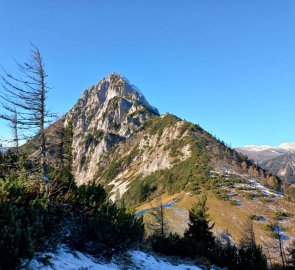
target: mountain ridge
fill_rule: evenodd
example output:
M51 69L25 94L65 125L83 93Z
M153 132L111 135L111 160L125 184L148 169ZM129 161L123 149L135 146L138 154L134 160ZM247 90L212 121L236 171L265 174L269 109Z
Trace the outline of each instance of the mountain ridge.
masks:
M62 120L63 127L70 126L72 130L73 172L76 181L79 185L94 180L103 183L109 187L113 194L112 198L121 198L126 191L131 190L126 194L140 192L146 188L146 194L150 195L157 189L179 191L183 189L195 189L194 183L198 186L201 182L205 183L208 177L210 169L222 172L229 171L248 174L269 186L279 190L280 180L273 176L238 153L213 137L199 126L188 122L170 114L160 115L158 110L149 104L141 91L131 84L125 77L118 73L111 73L93 86L86 89L77 102ZM144 195L141 199L134 199L133 204L139 203L148 197ZM152 181L152 177L159 177L159 181ZM185 170L182 176L178 173ZM147 183L144 188L141 183Z

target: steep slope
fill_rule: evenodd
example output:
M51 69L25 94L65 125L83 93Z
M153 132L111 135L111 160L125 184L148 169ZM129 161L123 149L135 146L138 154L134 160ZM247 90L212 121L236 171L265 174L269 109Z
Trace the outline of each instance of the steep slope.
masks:
M147 199L153 194L155 190L162 190L172 193L178 192L183 190L197 192L205 186L209 187L208 179L211 172L215 171L222 174L230 172L236 174L246 175L256 179L264 184L273 188L279 188L280 183L278 179L265 171L233 150L224 145L198 126L182 120L172 115L167 114L160 117L156 117L146 122L142 130L125 142L127 143L118 144L114 155L111 156L112 162L110 166L98 176L101 181L111 182L114 186L113 191L119 197L128 189L127 193L123 197L127 203L136 205ZM134 146L130 150L130 145Z

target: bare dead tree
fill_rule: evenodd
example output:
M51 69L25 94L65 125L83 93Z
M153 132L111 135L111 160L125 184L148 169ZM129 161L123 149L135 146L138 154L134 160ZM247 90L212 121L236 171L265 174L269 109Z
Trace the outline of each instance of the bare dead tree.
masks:
M285 268L286 262L285 253L283 243L283 237L281 233L281 229L279 225L278 224L277 222L275 225L276 238L278 239L279 252L283 267L284 268Z
M19 76L14 76L3 69L2 82L2 87L0 95L2 108L7 112L0 114L0 118L10 122L13 127L15 140L16 140L18 146L19 134L18 130L22 130L22 139L29 139L34 137L38 142L39 151L38 152L38 157L40 170L46 191L49 180L47 171L46 150L46 143L45 126L50 115L46 108L46 99L48 88L45 81L46 76L44 69L44 64L39 50L36 46L32 45L31 55L29 61L22 64L16 63L20 74Z
M0 113L0 119L2 119L8 122L8 125L11 130L12 134L12 140L9 141L11 144L12 142L15 149L15 151L18 155L19 146L19 142L18 125L18 120L17 111L15 107L16 106L12 107L11 107L9 113ZM1 101L0 100L1 107L5 109L6 105Z
M14 145L16 152L18 155L19 149L19 143L18 128L18 124L17 111L15 110L11 123L11 128L13 133L13 137Z
M164 209L164 205L162 201L161 195L158 195L158 196L154 205L151 205L151 210L149 213L152 217L153 220L148 225L149 228L153 231L155 235L162 237L162 238L166 236L168 232L168 224L165 213Z
M271 265L274 265L274 263L281 261L281 264L285 270L285 268L287 263L288 263L288 259L286 258L286 254L284 246L283 239L282 230L277 222L273 224L272 223L273 230L271 234L271 237L276 239L278 241L263 241L263 247L267 254L268 258L269 261Z
M243 228L243 232L241 237L239 245L242 246L250 248L254 248L258 245L256 245L255 234L254 230L253 223L250 219L246 224L244 224Z

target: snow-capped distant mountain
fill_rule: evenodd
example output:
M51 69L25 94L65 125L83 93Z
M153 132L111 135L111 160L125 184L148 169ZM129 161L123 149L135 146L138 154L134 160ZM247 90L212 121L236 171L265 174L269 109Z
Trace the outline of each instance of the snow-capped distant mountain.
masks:
M283 149L287 151L295 151L295 142L291 143L285 143L278 145L280 146L274 147L277 149Z
M287 151L295 151L295 142L291 143L283 143L277 146L271 147L273 146L263 145L245 145L247 146L236 148L238 149L246 151L259 152L267 150L272 151L282 152L282 150Z
M266 150L272 148L271 146L265 145L260 145L262 146L256 145L247 145L243 147L241 147L241 148L247 151L252 151L256 152Z
M236 148L237 151L247 156L251 159L257 162L263 168L270 171L289 183L295 183L295 142L291 143L283 143L277 146L271 147L273 146L263 145L259 146L255 145L249 145L242 147Z

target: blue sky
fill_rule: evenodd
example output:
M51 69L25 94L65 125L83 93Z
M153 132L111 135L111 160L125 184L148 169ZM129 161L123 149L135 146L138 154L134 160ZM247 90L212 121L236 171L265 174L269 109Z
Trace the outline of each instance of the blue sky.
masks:
M47 82L52 88L49 94L48 103L53 112L63 113L72 107L85 88L94 84L109 73L115 71L120 72L141 90L152 105L158 108L161 113L168 112L195 123L199 123L202 127L233 146L249 144L264 144L275 145L285 142L295 141L294 109L295 91L295 2L291 0L246 0L205 0L67 0L0 0L0 64L10 71L15 72L14 58L22 62L29 53L30 40L39 47L44 59L48 76ZM0 124L0 135L7 135L9 130Z

